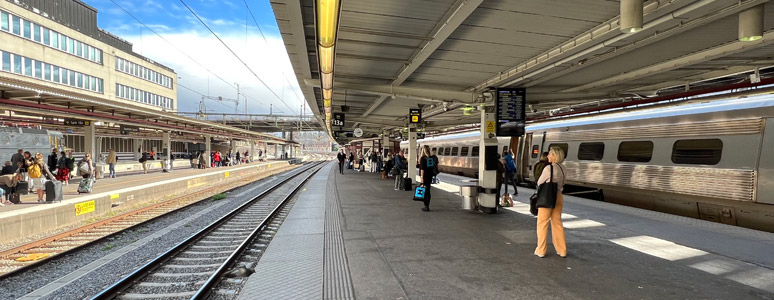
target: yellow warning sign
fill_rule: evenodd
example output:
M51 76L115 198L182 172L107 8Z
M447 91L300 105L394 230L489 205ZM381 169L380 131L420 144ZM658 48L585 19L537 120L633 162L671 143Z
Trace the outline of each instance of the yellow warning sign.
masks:
M110 194L110 198L111 200L118 199L120 196L120 194Z
M224 175L226 178L230 177L230 172L225 172Z
M75 214L76 216L88 213L94 212L95 210L95 202L96 201L93 200L84 202L76 204L75 205Z
M419 123L419 116L411 116L411 123Z
M494 133L495 131L495 122L493 121L487 121L486 124L486 133Z

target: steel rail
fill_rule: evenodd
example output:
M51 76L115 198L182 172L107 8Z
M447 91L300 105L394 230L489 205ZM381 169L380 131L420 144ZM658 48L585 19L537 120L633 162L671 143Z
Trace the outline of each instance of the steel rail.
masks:
M310 174L279 203L269 215L265 217L262 221L225 261L217 269L196 292L189 300L194 300L205 299L209 294L211 290L220 280L225 272L234 264L244 251L253 241L267 226L272 219L283 209L286 204L312 176L313 176L322 168L319 168Z
M182 252L189 246L198 241L217 228L245 210L256 202L303 173L321 164L317 163L293 175L263 191L252 199L242 204L214 222L198 231L183 241L179 243L124 277L110 286L89 299L94 300L112 299L141 279L146 276L172 258ZM278 207L283 205L289 197L279 203ZM292 194L304 184L302 183L290 194ZM316 172L316 170L304 180L304 182ZM251 235L246 239L251 240L255 237Z
M6 258L16 254L23 253L28 250L38 248L47 244L88 232L93 229L97 229L103 226L107 226L153 210L174 205L178 202L185 201L183 198L201 195L217 189L216 187L212 187L162 202L123 213L119 215L79 227L36 241L5 250L0 251L0 258ZM184 209L205 200L210 197L206 198L189 203L125 228L76 246L41 260L32 262L9 272L0 274L0 280L6 279L30 270L44 264L63 257L67 254L84 249L88 247L104 241L121 233L144 225L157 220L167 215ZM245 185L239 185L233 189L244 186ZM235 183L250 180L246 179Z

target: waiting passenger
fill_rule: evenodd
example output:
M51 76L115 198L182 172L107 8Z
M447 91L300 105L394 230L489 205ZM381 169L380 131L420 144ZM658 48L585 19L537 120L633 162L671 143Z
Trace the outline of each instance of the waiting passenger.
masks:
M48 157L47 165L49 166L49 171L54 174L57 167L57 160L58 162L57 155L57 149L53 147L52 152Z
M42 153L36 153L34 158L32 162L28 167L28 172L31 182L32 189L36 191L38 196L38 202L45 203L44 194L46 178L55 179L54 175L50 172L48 167L45 162Z
M12 203L7 200L14 191L15 193L15 188L18 182L22 179L19 173L14 173L12 174L0 175L0 188L3 192L4 196L0 201L0 203L7 205Z
M0 171L0 175L6 175L13 174L15 173L15 169L11 161L6 161Z
M147 174L148 164L147 162L150 158L148 153L144 151L143 151L139 160L139 161L141 164L143 169L143 173L146 174Z
M551 224L552 242L557 254L561 257L566 257L567 253L565 235L561 219L563 204L563 198L562 194L565 177L564 168L561 164L564 160L565 155L563 150L558 147L550 147L548 157L548 161L554 166L551 168L544 168L542 173L537 183L539 185L545 182L550 182L553 175L553 182L557 183L557 196L556 203L554 208L546 208L542 207L538 208L537 225L537 246L534 254L540 257L544 257L547 251L547 240L549 220Z
M505 176L504 181L505 189L505 193L508 193L508 184L510 183L513 187L514 191L513 196L518 195L518 192L515 183L514 177L516 169L516 165L511 151L506 151L504 156Z
M109 178L116 178L115 171L115 165L117 162L117 155L115 151L111 148L109 151L108 158L107 156L106 162L109 166Z
M60 181L65 185L69 184L69 180L70 176L69 175L71 171L69 168L70 160L66 155L65 150L60 152L61 157L57 160L57 172L56 179Z
M421 210L426 212L430 212L429 205L431 198L431 188L432 182L434 175L434 171L437 166L438 161L432 157L429 145L424 145L421 150L420 165L420 182L425 188L425 193L423 202L424 206Z
M537 181L540 176L541 175L542 175L543 170L548 164L548 152L543 152L540 157L538 162L535 165L533 169L533 175L536 181Z
M346 156L343 149L340 149L338 155L337 153L337 157L340 173L341 174L343 174L344 160L345 162Z
M89 178L91 178L94 174L94 165L90 153L86 153L79 163L78 164L78 171L79 175L83 177L84 179Z
M436 164L436 168L440 168L440 161L438 157L437 156L435 151L432 151L431 156L434 160ZM433 184L437 184L440 183L440 182L437 177L438 173L433 176L432 182Z
M403 159L404 152L401 150L394 160L393 166L393 170L391 172L395 177L395 184L394 189L397 190L399 189L402 183L403 173L406 168L407 170L407 165L404 158Z
M24 161L23 150L24 149L17 149L18 152L12 155L11 160L13 171L16 172L20 166L20 164Z

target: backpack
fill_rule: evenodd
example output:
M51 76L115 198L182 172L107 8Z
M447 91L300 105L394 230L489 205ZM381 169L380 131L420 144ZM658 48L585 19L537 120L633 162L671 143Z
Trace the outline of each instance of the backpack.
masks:
M511 172L515 171L516 167L515 168L515 163L512 157L510 156L506 156L505 158L506 162L505 166L507 171L510 172Z
M431 169L431 172L433 176L437 176L440 172L439 173L438 163L438 159L436 156L432 156L426 159L426 161L427 167Z
M74 169L75 159L76 158L67 158L66 164L67 162L67 168L72 171Z
M84 161L79 164L78 170L80 175L89 174L89 165L88 163Z
M33 164L28 167L28 173L31 179L32 178L40 178L42 174L40 167L40 165L36 163Z

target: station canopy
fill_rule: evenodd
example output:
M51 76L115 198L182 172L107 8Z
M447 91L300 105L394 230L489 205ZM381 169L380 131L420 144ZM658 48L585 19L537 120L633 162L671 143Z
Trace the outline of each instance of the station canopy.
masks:
M522 87L527 89L528 116L532 118L672 95L748 82L750 74L757 73L766 81L774 64L774 5L766 1L710 0L637 1L561 0L552 1L511 0L340 0L336 38L331 113L345 112L345 125L328 130L352 130L359 126L367 136L406 129L408 109L422 107L425 131L479 122L480 114L465 107L493 101L483 93L493 87ZM272 0L272 6L299 83L310 107L321 122L327 122L321 85L316 10L318 2L338 2L321 0ZM632 3L642 7L632 11Z

